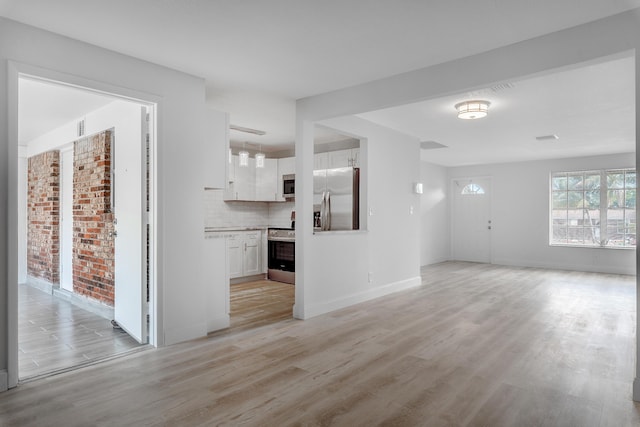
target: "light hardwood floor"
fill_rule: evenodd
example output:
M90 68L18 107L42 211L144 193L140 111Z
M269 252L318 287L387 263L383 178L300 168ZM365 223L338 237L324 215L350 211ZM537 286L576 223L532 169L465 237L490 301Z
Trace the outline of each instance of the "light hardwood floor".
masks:
M230 286L230 309L231 327L223 332L230 333L248 329L256 328L284 320L293 318L293 305L295 301L295 287L291 284L265 280L244 283L234 284Z
M403 426L640 426L640 405L631 401L631 385L634 375L635 343L635 277L541 270L452 262L424 268L422 286L304 321L290 319L256 329L207 338L137 354L24 385L0 395L0 426L127 426L134 425L183 426L240 425L262 426L317 425L356 426L388 425Z

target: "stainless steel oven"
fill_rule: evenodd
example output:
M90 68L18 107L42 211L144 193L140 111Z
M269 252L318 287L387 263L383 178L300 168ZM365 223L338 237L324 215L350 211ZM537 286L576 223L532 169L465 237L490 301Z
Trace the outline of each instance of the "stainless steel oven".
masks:
M295 230L291 229L277 228L269 228L267 236L268 250L268 278L272 280L287 283L295 284Z

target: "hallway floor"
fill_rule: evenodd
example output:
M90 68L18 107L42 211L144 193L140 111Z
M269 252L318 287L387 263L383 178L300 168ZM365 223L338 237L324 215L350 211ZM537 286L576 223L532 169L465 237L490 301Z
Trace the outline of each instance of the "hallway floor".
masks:
M19 377L22 381L61 370L90 363L138 348L141 345L121 329L114 329L109 320L78 307L69 302L28 285L19 285Z

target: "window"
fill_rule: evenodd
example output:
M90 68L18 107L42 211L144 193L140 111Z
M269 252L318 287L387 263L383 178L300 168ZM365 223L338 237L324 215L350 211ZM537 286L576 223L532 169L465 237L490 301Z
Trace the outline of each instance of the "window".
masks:
M463 188L461 192L462 195L480 195L485 194L485 193L484 189L480 186L476 184L472 183L470 183Z
M550 245L558 245L601 247L636 247L636 192L637 186L635 169L617 169L615 170L601 170L553 173L551 176Z

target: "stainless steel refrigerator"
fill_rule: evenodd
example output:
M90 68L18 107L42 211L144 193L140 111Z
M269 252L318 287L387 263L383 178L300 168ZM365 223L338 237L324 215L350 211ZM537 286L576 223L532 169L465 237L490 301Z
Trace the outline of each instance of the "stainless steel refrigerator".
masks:
M314 231L345 230L359 230L359 168L349 167L342 168L314 170Z

